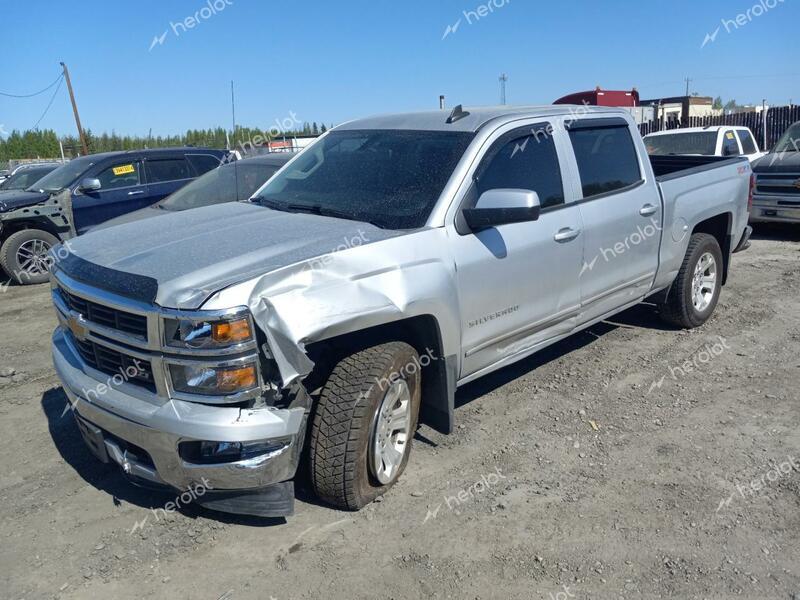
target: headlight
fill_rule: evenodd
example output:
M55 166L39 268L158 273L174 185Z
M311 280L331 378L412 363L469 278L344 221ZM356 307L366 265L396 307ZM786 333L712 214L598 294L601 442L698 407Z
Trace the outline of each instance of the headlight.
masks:
M229 318L201 320L193 319L169 319L165 321L166 342L168 346L195 349L215 349L228 347L249 342L254 339L250 316L248 315Z
M255 362L231 366L208 366L200 363L196 365L180 364L171 364L169 368L173 386L176 391L187 393L214 396L229 395L254 389L258 386L258 376Z

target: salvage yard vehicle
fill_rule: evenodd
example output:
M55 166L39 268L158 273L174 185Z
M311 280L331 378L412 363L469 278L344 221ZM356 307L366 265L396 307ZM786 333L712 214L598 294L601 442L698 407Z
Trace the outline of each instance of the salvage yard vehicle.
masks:
M21 165L7 178L0 183L0 192L16 191L23 190L33 185L40 179L62 165L59 163L46 163L44 164L39 164Z
M578 118L568 106L462 109L383 116L353 121L327 132L277 174L247 203L226 203L93 232L72 242L69 254L55 264L50 285L59 323L52 340L53 361L87 447L103 462L118 464L132 481L182 492L204 486L195 501L214 510L265 516L292 515L295 475L302 458L318 497L341 509L358 510L389 490L405 470L418 421L448 433L453 430L455 388L519 360L648 298L668 322L687 329L702 325L712 315L729 274L733 252L747 247L751 168L745 158L648 156L633 119L625 110L590 107ZM124 370L125 382L111 380Z
M210 171L154 205L116 218L102 224L97 228L106 228L129 222L160 216L170 212L182 211L221 203L246 200L296 154L280 152L243 159L221 165L217 168Z
M84 233L94 226L115 217L153 204L209 170L218 166L228 155L227 151L191 147L102 153L78 158L56 169L25 190L0 194L0 266L11 279L22 285L41 283L48 281L47 253L57 243Z
M800 121L790 126L769 154L765 156L754 164L753 168L756 178L756 189L750 219L752 223L771 222L800 223Z
M671 155L696 155L729 157L744 156L752 163L767 153L760 150L754 136L749 128L740 126L708 126L706 127L684 128L653 133L644 136L645 145L649 154L658 156Z

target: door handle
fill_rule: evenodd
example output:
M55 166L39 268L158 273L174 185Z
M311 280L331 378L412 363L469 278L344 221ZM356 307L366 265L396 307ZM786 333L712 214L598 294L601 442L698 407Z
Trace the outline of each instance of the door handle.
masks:
M128 192L128 196L140 195L146 193L142 190L138 190L136 191L132 191Z
M578 237L581 231L566 227L559 230L554 236L554 240L558 242L565 242L570 241Z
M646 204L640 209L639 214L643 216L650 216L654 214L658 211L657 207L650 204Z

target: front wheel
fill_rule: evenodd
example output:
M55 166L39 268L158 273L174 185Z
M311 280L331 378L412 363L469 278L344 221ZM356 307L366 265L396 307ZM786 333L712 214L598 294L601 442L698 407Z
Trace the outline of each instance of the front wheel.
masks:
M59 240L50 233L35 229L26 229L10 235L0 246L0 265L10 278L18 284L23 285L46 283L49 279L49 268L50 260L48 254L51 248L58 244Z
M411 441L416 429L421 396L421 366L418 354L410 345L400 342L391 342L369 348L346 357L337 364L323 388L314 416L310 444L310 468L313 487L320 498L338 507L349 510L358 510L386 492L398 479L404 470L409 458Z
M661 306L661 316L667 321L680 327L689 329L698 327L710 318L718 302L721 290L723 270L722 252L716 238L707 233L692 234L684 261L665 301Z

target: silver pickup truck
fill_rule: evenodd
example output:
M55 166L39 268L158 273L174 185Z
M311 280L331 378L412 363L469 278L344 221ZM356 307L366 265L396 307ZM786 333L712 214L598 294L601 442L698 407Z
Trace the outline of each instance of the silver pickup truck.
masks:
M222 204L93 232L71 242L71 252L53 263L52 296L60 324L52 339L54 363L87 446L103 461L117 463L134 483L165 486L181 494L205 486L195 501L216 510L265 516L292 515L296 474L301 463L319 497L340 508L358 510L389 489L405 469L418 421L448 433L453 428L455 391L461 385L510 364L647 298L660 305L661 315L678 327L698 327L711 316L729 272L733 252L748 247L748 205L753 186L748 160L707 157L649 157L631 116L618 109L553 107L463 109L384 116L351 122L331 130L284 167L247 202Z

